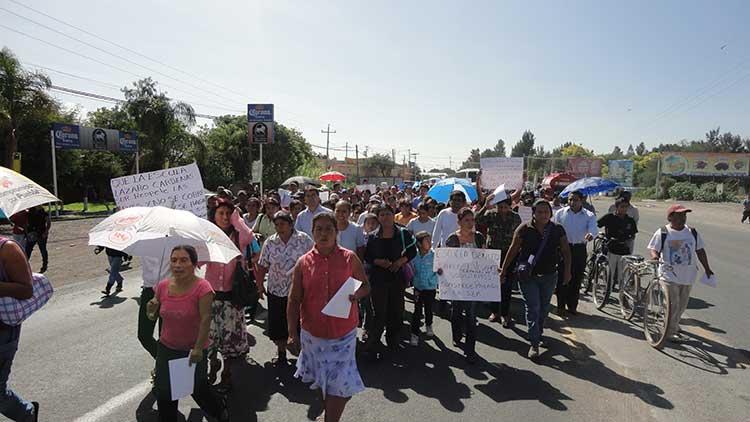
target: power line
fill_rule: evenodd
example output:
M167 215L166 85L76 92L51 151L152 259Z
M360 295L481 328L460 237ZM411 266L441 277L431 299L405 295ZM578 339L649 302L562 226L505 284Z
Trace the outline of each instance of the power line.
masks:
M201 77L190 73L138 52L125 46L106 39L98 35L44 12L24 4L15 0L7 0L31 11L55 21L93 37L99 40L131 53L172 70L191 77L216 87L223 89L228 92L241 98L246 98L248 97L230 89Z
M55 44L45 40L15 29L0 23L0 27L23 36L27 37L63 51L70 53L118 71L129 74L139 79L143 79L143 76L127 70L118 67L97 59L67 48ZM184 92L183 90L166 84L161 85L179 92ZM225 108L222 104L219 108Z
M114 84L109 83L86 77L69 73L55 69L31 63L25 62L24 63L30 66L39 68L61 74L69 77L89 81L120 90L121 88ZM244 113L228 108L218 107L206 104L191 101L190 103L193 104L216 109L220 109L228 111L237 114L242 114ZM188 101L183 100L179 99L174 99L170 98L170 100L178 101L187 103Z
M123 103L127 102L123 99L111 97L93 93L60 86L52 85L49 89L59 92L61 92L77 96L82 97L113 103ZM215 119L219 117L219 116L210 115L198 113L194 113L194 116L209 119Z
M205 83L224 90L242 99L243 105L250 96L216 83L194 74L168 64L127 47L123 45L109 40L71 23L15 0L7 0L26 9L52 20L60 23L68 27L79 31L101 41L160 65ZM293 116L302 117L301 115L283 107L276 107L285 110L285 113ZM290 118L286 119L293 122L296 121ZM171 88L180 91L179 89Z
M73 40L103 53L131 64L142 68L150 72L155 73L179 83L186 85L192 88L209 94L226 101L232 102L236 101L220 95L212 91L208 90L180 79L175 78L167 74L146 66L140 64L127 58L101 48L95 45L67 34L42 23L38 22L19 14L2 7L0 7L1 10L25 20L62 36Z

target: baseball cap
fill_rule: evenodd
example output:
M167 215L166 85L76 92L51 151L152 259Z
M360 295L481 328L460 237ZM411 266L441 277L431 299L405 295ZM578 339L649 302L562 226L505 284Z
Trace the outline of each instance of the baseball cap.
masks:
M667 210L667 217L674 213L677 213L692 212L692 210L683 206L684 205L678 204L672 204Z
M380 196L376 195L372 195L369 200L370 203L375 202L380 203L382 202L382 198Z

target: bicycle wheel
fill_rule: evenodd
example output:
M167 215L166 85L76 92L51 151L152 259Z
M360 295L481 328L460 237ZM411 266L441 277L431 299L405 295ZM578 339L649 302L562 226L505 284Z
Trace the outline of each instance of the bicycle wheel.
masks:
M655 348L660 349L664 346L668 338L667 334L671 304L666 293L661 284L658 280L652 280L649 285L646 291L646 297L644 309L644 331L646 339L651 346Z
M593 281L593 299L597 309L601 310L606 304L610 294L611 288L609 281L609 265L605 262L599 262L596 267L596 272Z
M587 261L584 273L584 277L581 286L581 293L588 294L592 289L593 280L596 270L596 266L595 255L590 257Z
M636 308L638 301L638 293L640 289L640 277L628 267L626 267L623 273L623 278L622 287L619 292L620 311L624 319L630 321L636 313Z

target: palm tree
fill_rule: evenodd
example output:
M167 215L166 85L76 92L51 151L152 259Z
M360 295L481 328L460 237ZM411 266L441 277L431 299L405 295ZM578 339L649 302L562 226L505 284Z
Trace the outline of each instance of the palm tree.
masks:
M124 107L137 124L142 136L141 144L147 150L144 156L145 165L147 169L160 169L169 166L170 157L177 152L176 150L184 141L185 135L178 132L195 124L195 112L189 104L170 100L165 93L157 91L156 83L150 77L133 83L133 88L124 88L123 92L126 100Z
M17 130L22 120L40 110L45 109L55 104L54 100L48 95L47 90L52 85L49 77L42 73L36 72L31 72L24 70L17 58L9 49L3 48L0 52L0 128L3 132L7 131L7 135L4 141L5 145L5 163L6 167L12 167L14 155L18 149Z

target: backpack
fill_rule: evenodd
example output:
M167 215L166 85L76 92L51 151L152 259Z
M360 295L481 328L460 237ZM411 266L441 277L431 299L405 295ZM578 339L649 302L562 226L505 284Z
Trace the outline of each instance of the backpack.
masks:
M659 251L660 256L663 251L665 244L666 239L668 235L668 230L667 226L662 226L660 230L661 236L661 248ZM697 246L697 231L694 227L689 227L690 230L694 238L696 243L696 248Z

